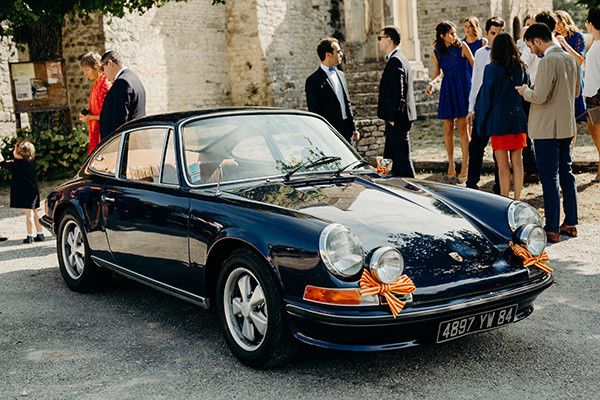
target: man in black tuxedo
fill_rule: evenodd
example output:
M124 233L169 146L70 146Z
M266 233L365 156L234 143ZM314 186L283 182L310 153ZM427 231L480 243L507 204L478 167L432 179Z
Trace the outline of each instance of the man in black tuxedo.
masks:
M399 28L392 26L385 26L378 35L379 48L384 54L387 62L382 75L379 88L378 108L377 116L385 121L385 138L384 157L392 159L393 163L391 172L392 176L409 177L415 177L414 167L410 158L410 151L409 132L413 122L417 118L413 84L413 72L408 60L399 49L400 41Z
M112 86L105 98L100 116L100 131L101 139L111 136L119 126L131 120L145 116L146 98L144 87L136 74L128 68L124 67L121 57L114 51L108 51L101 57L101 64L104 72L108 80L112 82Z
M352 139L356 142L361 138L356 128L350 102L344 73L336 68L341 62L343 53L336 38L326 38L321 40L317 47L317 51L321 64L317 70L306 79L305 88L307 99L308 110L322 116L350 143Z

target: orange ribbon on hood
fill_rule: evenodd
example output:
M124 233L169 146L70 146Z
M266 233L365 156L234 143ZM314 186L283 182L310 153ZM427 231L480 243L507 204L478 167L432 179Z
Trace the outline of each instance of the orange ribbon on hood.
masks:
M385 284L378 281L371 273L368 269L364 269L364 270L359 283L361 296L380 294L384 296L387 301L394 318L396 318L403 308L405 303L397 298L394 294L401 295L407 295L417 290L412 280L408 276L403 275L397 280L391 284Z
M533 255L524 247L520 245L511 243L510 241L509 246L513 251L515 255L523 259L523 266L526 267L533 266L538 268L545 272L549 273L553 272L553 269L547 265L550 261L546 252L544 251L538 256Z

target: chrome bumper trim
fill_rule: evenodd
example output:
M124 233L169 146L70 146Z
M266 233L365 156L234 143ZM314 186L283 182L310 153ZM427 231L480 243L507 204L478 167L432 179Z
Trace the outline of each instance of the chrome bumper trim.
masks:
M417 317L427 317L455 311L510 299L510 298L544 289L552 284L554 280L554 274L547 274L542 280L522 287L496 292L488 293L477 298L454 304L438 306L433 306L423 309L412 309L408 307L402 310L402 311L396 320L400 322L406 319L411 319ZM343 321L341 320L371 321L376 320L389 321L394 320L392 315L340 315L336 313L337 310L326 312L309 309L293 304L287 304L286 309L288 313L297 315L308 314Z

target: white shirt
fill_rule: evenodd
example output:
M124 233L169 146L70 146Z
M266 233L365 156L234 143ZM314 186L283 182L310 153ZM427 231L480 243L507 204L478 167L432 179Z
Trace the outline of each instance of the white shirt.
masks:
M544 51L544 56L547 56L548 53L555 48L559 48L559 46L560 45L554 44L550 46Z
M585 67L584 84L583 93L584 97L594 97L600 88L600 40L595 40L587 51L585 59Z
M122 67L117 73L115 76L115 80L118 79L118 78L123 72L126 68L127 67Z
M539 64L540 58L531 52L529 48L523 40L524 39L518 39L517 44L521 53L521 61L523 61L527 67L528 72L530 77L531 85L534 85L537 72Z
M338 98L340 104L342 117L343 120L347 119L344 96L344 92L341 81L337 72L337 68L331 71L330 71L328 66L321 64L321 68L324 70L327 75L328 79L332 86L337 98Z
M475 51L472 78L472 84L469 95L469 102L468 111L473 113L477 95L482 85L485 66L487 66L491 61L490 55L491 53L491 48L487 45Z

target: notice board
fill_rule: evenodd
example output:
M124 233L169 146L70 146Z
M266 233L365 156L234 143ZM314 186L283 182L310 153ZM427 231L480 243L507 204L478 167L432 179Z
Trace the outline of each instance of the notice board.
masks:
M64 60L48 60L50 61L24 62L9 63L11 86L15 113L38 112L64 109L69 107L68 93L66 84L65 67Z

